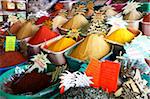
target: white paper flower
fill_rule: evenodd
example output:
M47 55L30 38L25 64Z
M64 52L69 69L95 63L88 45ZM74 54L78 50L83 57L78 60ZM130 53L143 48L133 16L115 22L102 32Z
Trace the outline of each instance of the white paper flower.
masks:
M145 60L145 58L148 59L150 59L150 47L147 46L150 46L150 38L146 36L139 36L137 37L133 40L132 41L130 44L125 44L124 47L125 51L126 49L126 53L130 59L136 59Z
M32 13L28 14L28 18L36 18L34 17L39 18L43 16L48 16L50 15L46 12L48 11L43 11L41 10L35 13Z
M134 10L135 10L139 7L141 6L140 2L134 2L134 0L131 1L127 3L127 4L123 9L123 11L124 9L123 14L127 14Z
M123 20L123 16L117 15L118 16L113 16L107 19L107 24L109 24L113 26L116 26L122 28L124 28L129 24Z
M16 66L15 70L15 74L19 75L25 72L25 70L17 66Z
M58 87L60 88L64 86L65 90L64 88L65 91L72 87L80 87L91 86L89 85L94 83L91 81L92 77L88 77L84 72L84 74L78 71L73 73L71 73L68 71L65 72L67 73L62 73L62 76L60 76L61 82L60 80L61 85Z
M50 15L46 12L48 11L40 11L42 10L38 11L36 14L36 17L39 18L43 16L48 16Z
M51 63L47 58L47 54L44 55L43 53L39 54L38 54L34 56L32 56L34 57L30 60L34 62L34 63L31 67L27 72L30 72L36 68L38 68L38 72L42 72L45 71L43 70L47 68L47 63L50 64Z

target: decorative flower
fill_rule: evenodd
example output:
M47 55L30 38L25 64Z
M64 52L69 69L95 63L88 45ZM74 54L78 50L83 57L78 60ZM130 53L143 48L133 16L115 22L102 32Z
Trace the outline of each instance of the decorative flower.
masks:
M92 77L87 77L85 73L80 73L82 72L77 71L73 73L71 73L68 71L65 72L67 73L62 73L62 76L60 76L61 82L60 80L61 86L60 84L59 88L63 88L64 86L64 91L65 91L72 87L80 87L91 86L89 85L94 83L91 81Z
M25 72L25 70L17 66L15 69L15 74L20 75Z
M92 22L103 21L104 21L105 17L105 15L103 11L102 13L99 9L99 11L95 11L94 15L92 17Z
M49 16L49 14L45 11L40 11L42 10L38 11L36 14L36 17L39 18L43 16Z
M113 16L107 19L107 24L109 24L113 26L116 26L122 28L124 28L129 24L123 20L123 17L118 15L119 16Z
M105 15L108 17L114 16L118 14L115 10L115 8L110 5L107 5L103 7L99 10L106 12L105 13Z
M104 12L98 11L96 11L92 17L93 19L92 18L92 23L91 23L89 28L88 31L89 33L87 34L93 33L106 34L107 33L109 29L108 24L106 24L105 19L105 17Z
M107 11L109 9L115 10L115 8L110 5L109 5L102 7L101 11L102 10L103 11Z
M134 2L134 0L133 0L129 2L127 2L127 5L122 9L124 10L123 13L124 14L126 15L127 14L134 10L135 10L142 5L141 4L140 2Z
M76 9L76 13L74 14L80 14L85 15L86 9L85 10L86 6L82 4L80 4Z
M39 18L43 16L48 16L50 15L46 12L48 11L43 11L41 10L39 11L34 14L35 13L31 13L27 16L30 18L35 18L33 17Z
M76 29L73 29L69 31L66 36L67 37L75 38L77 40L79 36L80 32L81 34L80 30Z
M33 57L31 60L32 61L35 63L30 67L32 68L28 68L30 69L26 72L31 72L32 71L36 68L38 68L38 72L43 72L45 68L46 69L47 68L47 64L50 64L50 62L47 58L47 54L44 55L41 51L41 54L38 54L34 56Z
M147 46L150 46L150 38L146 36L139 36L135 38L130 44L126 44L125 43L124 48L126 52L123 56L127 59L124 59L125 62L130 61L128 60L132 61L132 65L131 67L135 66L134 67L139 69L142 73L146 73L146 74L150 73L150 69L148 65L145 61L145 59L150 59L150 48ZM148 43L145 43L146 42Z

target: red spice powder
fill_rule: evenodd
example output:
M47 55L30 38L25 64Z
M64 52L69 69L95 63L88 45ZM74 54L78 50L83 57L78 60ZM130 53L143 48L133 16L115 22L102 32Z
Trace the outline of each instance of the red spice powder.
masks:
M41 73L33 72L29 73L28 73L22 76L18 77L14 77L14 80L6 83L5 85L6 87L11 89L12 90L7 93L17 94L21 94L31 92L33 94L34 94L50 86L51 76Z
M143 21L144 22L150 22L150 12L148 15L144 16Z
M55 10L60 10L64 8L64 4L62 3L56 3L56 5L54 7Z
M43 16L39 18L35 23L37 25L41 24L50 18L46 16Z
M31 38L28 43L34 45L36 45L42 43L45 41L49 40L59 35L58 33L52 31L46 26L42 26L37 32L34 36L34 37Z
M129 30L127 31L129 31L135 35L136 36L140 33L139 30L135 29L131 27L126 28Z
M0 68L4 68L9 66L13 66L21 63L26 61L26 60L22 55L22 54L16 51L14 52L6 52L2 54L0 54Z

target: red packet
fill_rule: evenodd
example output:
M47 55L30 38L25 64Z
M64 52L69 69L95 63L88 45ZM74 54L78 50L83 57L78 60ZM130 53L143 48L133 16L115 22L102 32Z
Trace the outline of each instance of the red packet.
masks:
M109 92L115 92L117 89L117 83L119 75L120 68L120 64L118 63L113 62L109 61L104 61L106 62L102 62L101 65L100 80L100 85L103 89L108 91Z
M90 86L92 86L96 88L102 87L105 90L109 92L113 92L117 90L117 84L120 68L120 64L118 63L113 62L109 61L100 62L99 60L92 58L85 72L86 72L87 76L90 76L94 78L92 80L94 84Z

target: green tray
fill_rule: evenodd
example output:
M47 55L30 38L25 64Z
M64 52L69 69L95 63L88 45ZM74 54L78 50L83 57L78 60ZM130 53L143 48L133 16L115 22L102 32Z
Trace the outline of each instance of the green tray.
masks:
M59 96L59 91L55 93L57 94L55 94L51 95L50 93L55 91L58 90L59 84L60 83L57 83L53 85L37 93L33 95L27 95L29 96L25 95L27 96L23 95L15 95L7 93L1 90L0 91L0 96L4 97L4 99L6 98L7 99L42 99L40 98L44 99L43 98L45 99L45 96L46 98L48 94L49 96L49 97L53 98L57 96L58 94ZM11 69L4 73L0 76L0 88L1 86L1 85L4 81L10 77L10 75L14 75L15 68ZM19 66L22 68L25 69L25 67L28 65Z
M87 61L82 61L78 59L74 58L68 55L70 55L72 51L72 50L76 48L78 46L76 46L74 47L66 52L65 51L65 55L64 53L67 63L68 67L69 67L69 71L73 72L78 71L81 67L81 65L87 63ZM110 60L110 56L113 54L114 46L112 45L110 52L106 55L100 59L101 61L106 60Z

